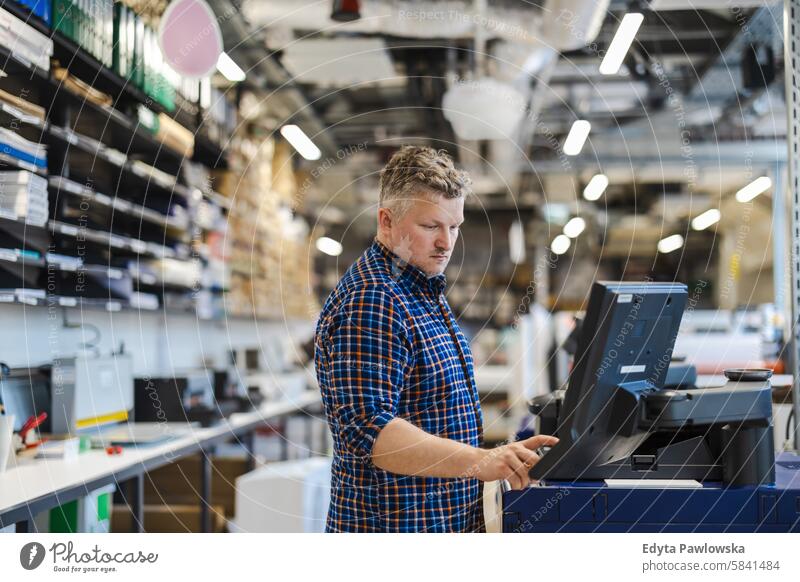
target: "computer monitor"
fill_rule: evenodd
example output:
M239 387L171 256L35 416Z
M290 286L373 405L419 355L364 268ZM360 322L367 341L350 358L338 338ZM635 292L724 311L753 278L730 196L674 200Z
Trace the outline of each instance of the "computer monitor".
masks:
M619 461L630 455L647 436L646 432L636 430L639 394L662 388L688 295L686 285L673 283L596 282L592 288L559 421L557 435L560 440L530 471L533 479L580 479L583 471L595 466Z

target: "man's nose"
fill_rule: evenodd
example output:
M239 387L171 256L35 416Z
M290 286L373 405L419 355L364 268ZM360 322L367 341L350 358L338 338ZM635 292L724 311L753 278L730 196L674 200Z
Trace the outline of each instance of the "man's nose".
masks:
M437 248L443 251L450 251L454 243L454 236L449 229L445 228L445 229L439 231L439 236L437 237L436 244Z

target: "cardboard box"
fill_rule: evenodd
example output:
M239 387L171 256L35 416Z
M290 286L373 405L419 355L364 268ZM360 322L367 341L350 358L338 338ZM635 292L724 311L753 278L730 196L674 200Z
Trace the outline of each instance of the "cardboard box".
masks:
M184 458L153 471L145 479L145 504L150 505L176 504L181 505L198 505L200 488L200 455ZM212 458L211 504L222 507L226 515L233 515L235 500L235 483L237 478L247 472L247 459L229 458Z
M200 533L200 505L165 505L144 505L144 531L152 533ZM123 505L115 505L112 512L111 533L128 533L133 531L132 517L127 507ZM211 506L211 533L222 533L227 531L227 519L224 510L221 506Z

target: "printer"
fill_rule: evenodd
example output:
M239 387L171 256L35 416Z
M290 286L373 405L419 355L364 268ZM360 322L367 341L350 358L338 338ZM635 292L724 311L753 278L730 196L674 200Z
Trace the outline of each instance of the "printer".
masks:
M560 439L529 472L539 486L503 494L504 530L520 531L520 524L527 524L527 531L634 531L638 526L643 531L684 531L703 525L710 497L736 488L749 491L731 513L726 526L736 531L737 519L748 521L737 531L753 531L779 515L777 504L784 503L783 524L769 531L786 531L780 527L798 527L800 500L800 457L775 461L771 391L768 375L741 371L721 387L700 388L679 379L667 388L666 383L673 348L688 297L686 285L675 283L594 283L577 344L574 365L564 393L531 401L530 408L535 413L557 414L554 433ZM651 507L635 500L660 495L657 516L646 514ZM783 499L778 493L788 487L796 492ZM667 495L661 486L677 485ZM695 507L697 519L685 517ZM542 514L542 504L554 508ZM769 521L757 521L763 513ZM713 518L718 527L718 511Z
M0 400L9 412L15 415L15 430L19 430L27 418L46 412L48 417L39 428L40 432L63 435L75 435L128 420L133 404L133 381L132 360L128 354L114 353L109 355L83 354L60 358L40 366L15 368L9 369L0 382Z

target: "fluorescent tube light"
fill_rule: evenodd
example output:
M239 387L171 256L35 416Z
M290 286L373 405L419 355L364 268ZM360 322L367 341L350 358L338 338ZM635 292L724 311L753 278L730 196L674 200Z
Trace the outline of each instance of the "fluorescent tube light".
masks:
M684 239L680 234L676 234L665 238L658 242L658 252L665 254L670 253L682 247L684 243Z
M692 228L697 231L701 231L706 229L718 222L721 218L720 210L712 208L702 213L693 219L691 223Z
M584 189L583 196L587 201L596 201L602 196L609 183L608 177L603 174L597 174L591 178L591 179Z
M586 223L584 219L580 217L574 217L566 223L563 229L563 233L568 237L572 239L576 238L584 231L586 227Z
M570 238L563 234L559 234L559 235L555 237L551 243L550 248L553 253L557 255L561 255L565 253L569 248L571 244Z
M337 241L328 237L319 237L316 242L316 248L323 253L332 256L339 256L342 252L343 248L341 244Z
M629 13L624 16L606 53L600 65L599 70L602 75L613 75L618 72L633 41L638 30L642 23L644 18L641 13Z
M301 156L307 160L313 161L321 158L321 151L302 130L298 125L286 125L281 127L280 132L283 137L288 141Z
M233 82L240 82L245 80L246 76L245 72L236 64L226 52L223 52L219 55L216 67L218 71L230 81Z
M758 178L737 192L735 196L737 201L744 203L748 202L752 200L769 189L772 185L771 178L764 176Z
M567 155L574 156L580 153L592 127L589 122L585 120L576 120L573 124L563 146L563 152Z

